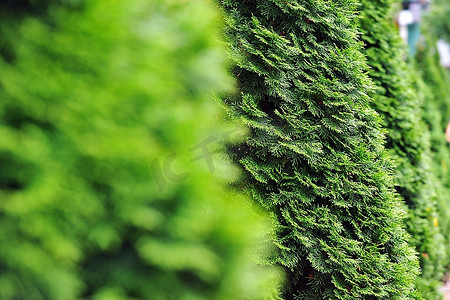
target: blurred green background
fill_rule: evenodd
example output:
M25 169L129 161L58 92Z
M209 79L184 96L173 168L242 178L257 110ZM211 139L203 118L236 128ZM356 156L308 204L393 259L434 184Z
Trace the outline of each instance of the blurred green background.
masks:
M48 300L83 299L234 299L238 297L260 297L276 286L277 271L254 264L267 221L243 205L245 201L240 195L225 193L217 177L232 181L236 172L218 157L214 157L216 171L212 174L205 159L191 160L203 152L191 148L207 139L233 129L223 125L212 97L212 92L231 92L233 82L226 75L225 50L220 43L220 18L213 6L203 1L123 0L91 1L1 1L0 9L0 299ZM219 140L210 145L220 149Z

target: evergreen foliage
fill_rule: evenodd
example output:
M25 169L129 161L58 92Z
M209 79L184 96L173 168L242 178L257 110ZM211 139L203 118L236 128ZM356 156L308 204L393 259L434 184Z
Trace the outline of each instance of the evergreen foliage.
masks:
M450 250L450 148L447 142L444 134L450 115L450 89L448 83L450 80L447 71L442 68L439 63L439 56L436 47L437 38L430 34L431 30L425 30L426 34L426 38L425 42L419 50L417 59L418 63L418 67L421 72L421 77L417 83L418 87L422 92L425 98L425 120L430 130L433 161L434 176L438 185L437 191L439 210L439 220L445 239L445 248ZM443 264L450 269L450 251L447 251L447 256Z
M403 60L407 55L403 48L402 42L392 20L392 0L363 0L361 9L360 22L361 37L365 44L364 52L368 59L368 63L371 68L369 74L376 86L372 107L384 117L383 126L388 129L386 146L396 164L396 188L408 206L407 228L412 237L412 244L420 254L420 259L422 274L417 280L417 287L425 299L435 299L439 297L438 287L442 276L445 249L438 221L435 180L432 175L432 164L428 129L423 120L423 100L414 84L416 69Z
M190 162L194 154L189 149L218 130L226 130L214 117L216 110L210 100L212 89L230 90L232 80L226 76L224 50L217 40L220 24L217 12L203 1L164 0L92 1L67 6L64 2L41 1L38 5L15 5L3 0L0 9L0 230L0 299L54 300L75 299L115 300L124 299L235 299L246 296L257 297L271 284L263 279L274 273L269 269L260 273L249 257L250 246L256 241L255 232L262 230L260 220L242 206L241 196L225 194L203 161ZM189 177L170 180L166 166L167 158L172 153L177 154L172 171L177 175L188 173ZM159 161L163 169L156 169ZM212 121L219 127L212 128Z
M367 67L356 39L355 1L278 0L265 1L222 0L222 6L226 13L227 35L231 50L231 55L237 66L232 70L239 82L240 93L223 99L232 117L240 120L251 129L246 143L230 149L245 171L242 187L248 191L258 203L271 212L275 220L274 244L279 248L267 261L285 268L288 281L279 296L285 299L409 299L418 297L413 287L418 266L414 251L407 243L407 236L402 223L404 212L393 185L392 164L383 146L384 140L379 117L369 106L369 94L372 90L371 82L364 73Z

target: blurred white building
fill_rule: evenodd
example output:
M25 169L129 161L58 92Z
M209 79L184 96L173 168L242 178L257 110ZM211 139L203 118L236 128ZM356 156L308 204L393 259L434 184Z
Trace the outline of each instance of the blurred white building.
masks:
M448 68L450 68L450 44L442 40L439 40L437 44L438 52L439 50L440 59L440 63L443 67Z

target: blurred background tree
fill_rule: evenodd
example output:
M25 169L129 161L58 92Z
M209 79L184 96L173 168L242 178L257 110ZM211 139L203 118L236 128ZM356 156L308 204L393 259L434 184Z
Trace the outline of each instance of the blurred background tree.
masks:
M361 39L365 42L364 52L367 57L370 68L369 73L376 87L373 97L372 106L383 118L383 124L387 131L386 145L396 165L396 188L408 207L407 228L412 237L411 243L419 253L421 265L421 276L417 278L416 284L419 291L425 299L439 299L439 287L442 276L446 250L438 220L437 191L436 178L432 176L434 166L432 161L429 131L423 119L424 109L424 96L419 93L415 83L417 72L414 65L406 62L407 52L397 30L394 26L394 1L388 0L362 0L360 19Z
M274 269L258 267L253 263L259 238L256 234L264 230L262 220L245 208L241 195L225 193L204 160L191 161L202 153L192 151L193 146L226 130L217 114L215 103L210 98L213 90L230 91L233 82L225 74L224 50L218 42L221 24L216 10L203 1L155 0L81 1L2 1L0 5L0 263L0 299L54 300L69 299L121 300L130 299L234 299L248 297L260 298L276 284ZM216 161L219 176L233 172Z
M431 30L434 36L445 40L450 43L450 2L447 0L433 0L431 8L430 18L429 16L428 21L429 24L428 29Z
M420 77L418 83L418 88L424 98L424 106L425 120L431 135L431 140L434 174L438 187L437 192L440 218L439 222L445 237L445 248L450 249L450 148L445 136L445 130L449 121L450 113L450 78L447 70L443 68L440 64L439 54L436 45L439 38L445 38L446 35L443 30L438 28L444 28L446 23L450 23L450 19L444 19L440 17L441 11L445 10L448 5L445 1L436 1L433 5L430 13L425 20L423 36L416 59ZM450 250L444 264L448 270L450 267Z

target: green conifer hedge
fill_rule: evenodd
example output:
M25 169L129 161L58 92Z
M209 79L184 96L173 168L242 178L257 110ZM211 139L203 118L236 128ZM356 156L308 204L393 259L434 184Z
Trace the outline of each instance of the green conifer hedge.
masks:
M365 43L364 53L368 59L368 63L371 68L369 74L376 86L372 107L384 117L383 126L388 129L386 146L396 164L396 188L408 206L407 228L412 237L412 244L420 254L420 258L422 273L417 282L418 289L425 299L435 299L439 297L438 288L442 274L445 255L445 249L438 219L436 195L436 184L432 173L433 169L430 148L430 139L428 129L423 120L423 98L414 84L416 70L413 66L405 62L406 53L398 32L394 27L392 7L393 1L389 0L362 0L360 19L361 38Z
M261 227L260 221L242 206L239 195L225 194L203 160L190 161L203 153L189 150L197 144L225 129L214 117L216 110L210 100L212 89L230 91L231 79L225 76L224 50L218 41L220 25L217 12L203 1L123 0L115 1L20 1L1 1L0 9L0 299L54 300L77 299L113 300L148 299L235 299L246 296L258 298L271 283L263 280L272 270L261 272L254 266L249 251Z
M222 6L226 13L227 28L226 33L236 66L233 71L238 80L240 93L223 99L232 117L240 120L248 126L251 132L246 142L230 150L246 171L241 186L251 193L254 199L274 215L275 223L274 242L279 248L268 262L285 267L287 274L286 287L279 292L283 299L411 299L417 296L413 286L418 267L414 251L408 244L402 221L404 211L393 186L392 165L383 146L383 133L380 128L380 118L369 106L370 99L367 94L372 90L371 82L364 73L366 67L360 44L356 42L357 32L355 25L356 1L279 0L265 1L222 0Z

